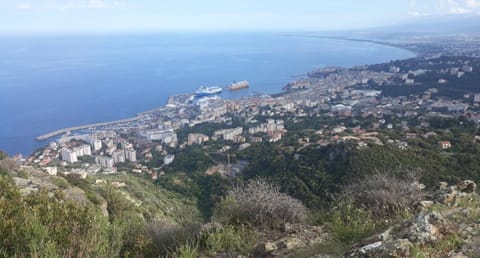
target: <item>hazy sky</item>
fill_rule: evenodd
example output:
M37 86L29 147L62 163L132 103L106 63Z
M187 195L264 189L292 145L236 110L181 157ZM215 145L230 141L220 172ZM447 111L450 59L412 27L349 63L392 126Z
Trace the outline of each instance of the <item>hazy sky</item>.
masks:
M326 30L353 29L382 26L410 20L422 16L430 16L458 14L478 14L480 10L480 0L288 0L0 0L0 33L71 33L139 31L166 31L229 30Z

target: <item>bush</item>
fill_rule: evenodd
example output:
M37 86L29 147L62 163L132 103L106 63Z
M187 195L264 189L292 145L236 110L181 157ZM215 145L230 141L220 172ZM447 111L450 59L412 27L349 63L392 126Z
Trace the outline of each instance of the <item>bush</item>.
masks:
M0 161L0 170L2 170L7 172L16 170L20 167L17 162L9 158L5 158L1 160Z
M176 253L177 256L188 257L184 255L190 251L198 251L197 244L198 240L200 237L200 225L193 224L181 227L169 225L158 222L152 222L147 225L146 234L148 239L150 239L151 245L149 249L146 253L146 257L169 257Z
M356 208L348 204L343 204L333 212L331 219L330 227L335 238L336 239L344 243L350 244L358 241L370 236L384 228L386 221L379 220L369 212L359 208Z
M297 223L304 222L307 214L307 208L298 200L293 198L286 194L280 192L277 187L261 179L256 179L248 182L244 187L238 186L234 187L229 193L227 197L218 205L214 211L213 220L225 224L239 225L244 224L255 226L262 228L280 229L283 228L285 223Z
M403 220L411 217L416 204L424 198L423 192L416 183L416 176L411 173L407 173L400 171L393 171L392 174L403 175L403 177L380 173L358 180L351 184L346 186L340 196L336 198L336 206L334 210L331 214L330 223L331 229L336 239L344 243L350 244L370 236L383 230L389 226Z
M100 193L102 197L106 200L107 204L107 210L109 215L110 223L117 219L121 219L132 215L136 209L136 208L120 191L116 189L109 185L106 186L100 189Z
M112 227L101 214L91 207L83 206L71 201L62 199L60 194L52 194L42 191L22 198L18 189L9 177L0 176L0 216L3 220L0 224L0 257L117 257L122 243L114 244L116 238L113 232Z
M194 242L188 242L188 243L184 245L179 248L175 255L175 257L182 258L195 258L199 257L199 255L198 244Z
M239 252L243 254L248 254L255 247L256 241L256 236L255 232L251 229L244 226L236 227L228 225L220 228L215 229L210 232L205 232L203 241L206 249L209 254L214 255L219 253L230 252Z
M351 203L358 208L362 208L370 212L375 216L385 217L394 216L407 212L412 212L416 204L424 198L424 193L416 183L416 177L407 173L403 178L393 176L383 173L370 176L357 181L345 187L342 195L338 200Z

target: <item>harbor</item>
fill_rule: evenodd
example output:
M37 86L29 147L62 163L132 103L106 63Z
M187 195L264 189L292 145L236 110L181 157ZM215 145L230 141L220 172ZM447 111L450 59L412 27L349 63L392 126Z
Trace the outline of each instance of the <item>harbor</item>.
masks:
M58 130L41 135L35 138L38 141L43 141L47 140L56 136L62 135L70 132L75 131L87 129L118 124L123 123L133 122L142 119L142 116L149 113L162 110L166 106L140 113L136 117L125 119L106 122L103 122L71 127ZM171 96L168 101L167 106L177 103L183 98L184 100L179 102L186 103L190 102L194 96L200 99L203 98L216 95L221 93L223 89L219 87L211 87L201 86L195 93L191 94L183 94L176 96ZM248 81L244 80L245 81L235 82L225 88L231 90L237 90L246 88L250 87Z
M37 142L38 141L44 141L56 136L58 136L69 132L86 129L103 126L106 126L121 123L126 123L136 121L142 118L138 116L137 117L119 120L106 122L97 123L79 126L61 129L56 131L50 132L46 134L36 137Z

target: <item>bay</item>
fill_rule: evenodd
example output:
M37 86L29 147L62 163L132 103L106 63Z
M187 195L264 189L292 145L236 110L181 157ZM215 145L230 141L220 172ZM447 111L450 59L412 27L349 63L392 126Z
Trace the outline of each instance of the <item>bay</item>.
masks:
M324 66L351 66L384 62L412 57L413 53L405 50L372 43L305 37L299 34L269 33L167 33L161 34L70 36L0 37L0 149L10 154L28 154L45 143L35 141L36 136L55 130L68 127L131 117L137 113L165 105L168 96L195 91L200 85L215 86L226 86L234 81L249 80L251 87L247 90L223 93L223 97L236 98L249 95L254 92L271 94L280 92L282 87L299 75Z

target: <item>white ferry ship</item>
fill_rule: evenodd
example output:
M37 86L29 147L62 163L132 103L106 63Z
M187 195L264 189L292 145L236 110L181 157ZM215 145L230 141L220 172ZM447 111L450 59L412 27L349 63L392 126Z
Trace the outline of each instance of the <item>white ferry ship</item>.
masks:
M218 87L211 87L201 86L195 93L196 97L203 97L212 95L219 94L222 92L222 88Z

